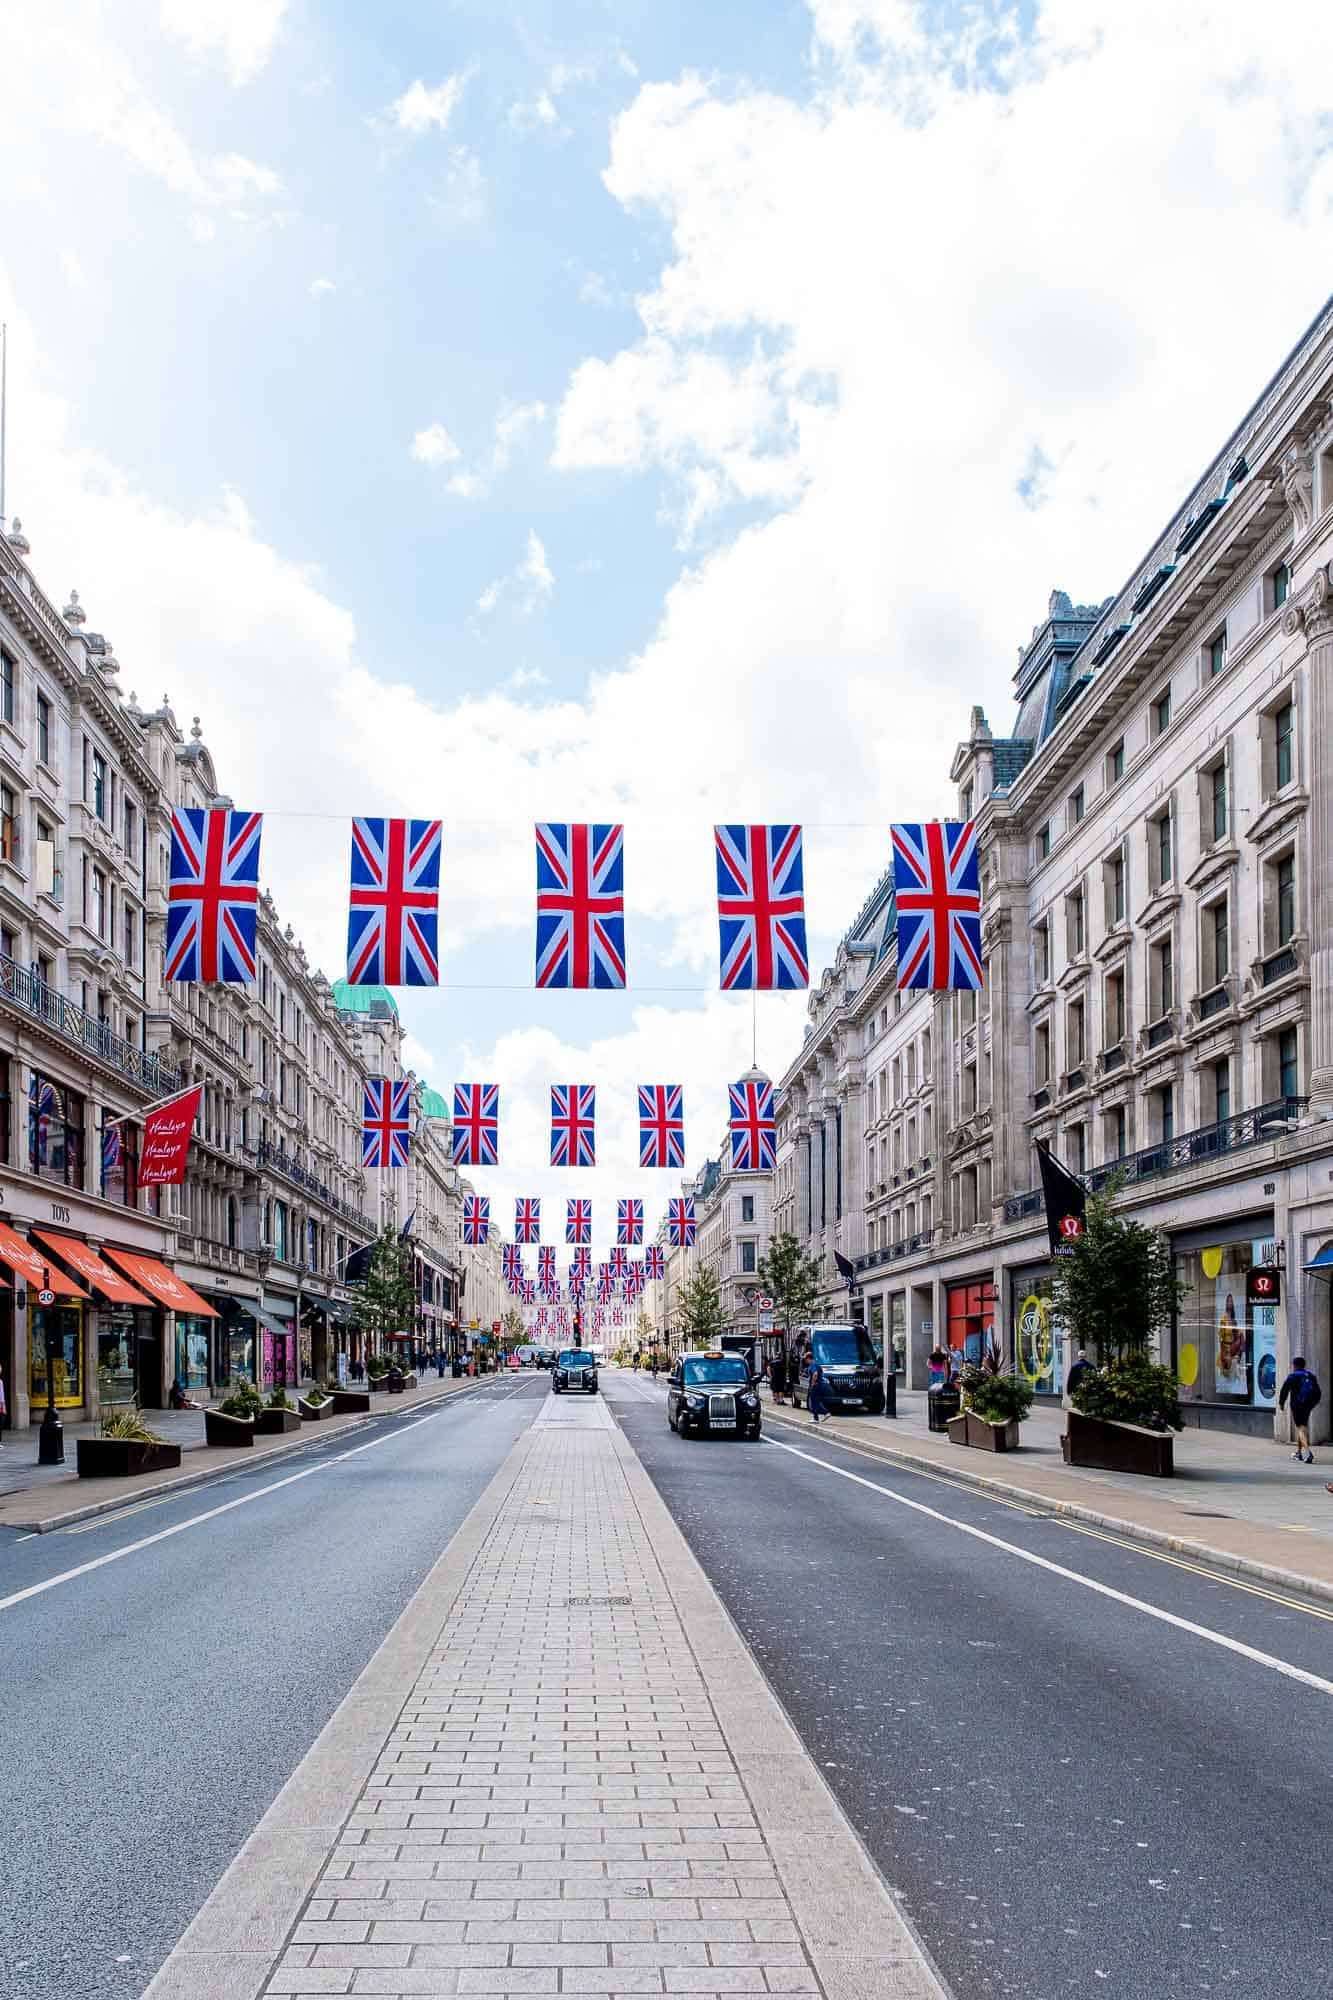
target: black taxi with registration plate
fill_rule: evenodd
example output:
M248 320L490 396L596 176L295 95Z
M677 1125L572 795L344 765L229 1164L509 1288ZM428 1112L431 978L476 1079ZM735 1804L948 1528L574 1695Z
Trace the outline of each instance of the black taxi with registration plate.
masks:
M675 1361L667 1385L667 1412L669 1427L682 1436L710 1434L759 1438L761 1427L761 1408L749 1367L742 1355L715 1351L683 1355Z

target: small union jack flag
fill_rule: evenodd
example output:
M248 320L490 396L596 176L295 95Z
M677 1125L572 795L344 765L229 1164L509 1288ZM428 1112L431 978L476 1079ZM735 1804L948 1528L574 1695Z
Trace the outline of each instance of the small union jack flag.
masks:
M490 1198L485 1196L465 1195L464 1200L463 1227L464 1225L464 1243L473 1246L485 1245L489 1240L490 1222Z
M696 1222L694 1196L672 1197L668 1203L668 1233L669 1241L673 1247L688 1247L694 1244L696 1236Z
M520 1295L523 1304L529 1306L534 1305L536 1301L536 1285L534 1280L525 1279L521 1282Z
M644 1266L646 1280L660 1280L664 1279L665 1263L663 1248L658 1244L651 1244L645 1249Z
M459 1083L454 1086L453 1111L453 1162L460 1166L494 1166L498 1164L498 1117L499 1097L498 1084Z
M589 1244L591 1239L592 1207L590 1199L570 1198L567 1203L566 1242L570 1244L579 1245Z
M617 1243L621 1245L636 1245L642 1242L644 1214L642 1199L628 1198L618 1201L617 1220Z
M173 810L164 975L169 981L249 984L255 980L258 888L262 815L224 808L205 809L184 807Z
M638 1090L640 1133L640 1168L679 1169L684 1167L683 1101L682 1086L677 1085L639 1085Z
M502 1247L502 1273L505 1279L512 1281L521 1279L523 1275L523 1265L521 1251L517 1244L505 1243Z
M530 1244L540 1242L540 1199L528 1197L516 1200L515 1241L520 1244Z
M632 1260L629 1265L625 1277L625 1293L627 1299L637 1299L643 1290L644 1282L644 1265L642 1260Z
M623 1244L619 1243L612 1248L607 1264L607 1268L614 1279L618 1280L624 1277L629 1262Z
M626 974L623 886L623 826L608 824L539 823L536 827L537 881L536 987L625 988Z
M355 817L352 822L347 964L347 978L350 985L429 986L438 985L438 900L441 858L441 822L374 817Z
M572 1304L582 1304L586 1294L586 1285L581 1281L571 1277L569 1284L569 1294Z
M809 984L803 895L802 830L798 825L728 825L715 826L721 990L766 990L803 988Z
M774 1170L776 1157L774 1094L771 1081L761 1077L748 1077L729 1087L731 1164L733 1170L743 1172L765 1172Z
M551 1086L551 1165L555 1167L590 1168L595 1167L595 1087L587 1084Z
M365 1080L363 1098L363 1169L401 1168L407 1166L410 1146L411 1081L373 1077Z
M555 1248L551 1245L544 1245L539 1248L538 1255L538 1270L539 1276L552 1283L555 1278Z
M570 1259L570 1276L585 1279L591 1275L591 1250L585 1245L576 1250L574 1256Z
M975 822L898 823L891 827L897 926L897 987L942 990L977 990L982 986L980 885Z

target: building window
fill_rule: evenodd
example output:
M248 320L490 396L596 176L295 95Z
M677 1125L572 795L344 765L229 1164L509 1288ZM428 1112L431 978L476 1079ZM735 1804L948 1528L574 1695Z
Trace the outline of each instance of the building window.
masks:
M286 1204L276 1200L273 1205L273 1254L280 1261L286 1261L288 1238L288 1210Z
M1166 1085L1155 1093L1158 1129L1160 1140L1166 1145L1174 1140L1174 1091L1172 1085Z
M107 934L106 927L108 903L107 898L107 877L100 869L93 867L90 872L90 893L89 920L90 926L98 937L104 939Z
M972 783L968 783L962 790L961 799L961 816L964 821L970 821L973 816L974 790Z
M1160 737L1169 729L1172 713L1171 690L1169 684L1154 702L1152 711L1154 734Z
M1224 980L1229 972L1229 901L1226 897L1206 907L1203 913L1204 968L1206 985L1211 988Z
M1224 628L1208 642L1206 649L1206 672L1209 679L1215 678L1221 674L1226 664L1227 639L1226 628Z
M1150 978L1149 982L1151 1017L1155 1022L1169 1013L1173 1005L1173 956L1171 939L1165 938L1150 947Z
M1045 822L1038 831L1036 839L1037 858L1042 861L1049 856L1051 849L1051 833L1050 822Z
M84 1173L84 1100L80 1095L33 1071L29 1087L29 1167L32 1172L71 1187L82 1188Z
M751 1274L755 1272L757 1267L757 1246L755 1241L751 1239L741 1240L740 1247L740 1266L742 1273Z
M1079 785L1070 796L1068 804L1069 819L1070 825L1076 825L1082 821L1085 811L1085 786Z
M1084 895L1081 888L1069 894L1066 902L1068 951L1071 959L1082 957L1085 947L1086 932Z
M1083 1000L1079 999L1071 1002L1068 1009L1066 1037L1067 1049L1067 1066L1072 1069L1083 1063L1085 1048L1085 1009Z
M1292 702L1287 702L1274 713L1272 720L1275 788L1280 790L1292 781L1293 770L1294 728L1294 708Z
M1214 1123L1221 1124L1231 1117L1230 1060L1222 1060L1212 1066L1212 1090Z
M1127 1123L1125 1106L1119 1105L1106 1112L1105 1119L1106 1154L1108 1160L1117 1161L1124 1158L1127 1144Z
M743 1194L741 1198L741 1223L754 1223L754 1199L753 1195Z
M1113 928L1125 922L1127 900L1125 855L1123 848L1118 850L1105 862L1106 918L1108 928Z
M19 828L16 793L6 784L0 784L0 856L6 861L17 865L19 860Z
M38 760L50 767L52 762L51 753L51 704L47 697L39 691L36 696L36 735Z
M971 1116L977 1110L977 1074L975 1062L963 1065L961 1076L961 1110L964 1116Z
M91 767L92 801L94 811L99 820L106 821L108 816L109 798L108 771L106 759L99 750L94 749L91 754Z
M1037 1084L1041 1086L1048 1082L1050 1077L1050 1030L1048 1024L1043 1023L1036 1028L1034 1042L1034 1072Z
M1173 870L1173 854L1171 814L1169 808L1150 823L1149 835L1151 856L1153 867L1153 887L1160 888L1171 882Z
M132 1121L126 1120L113 1125L103 1125L100 1141L100 1185L103 1198L127 1207L134 1207L137 1201L139 1160L137 1128Z
M1122 1041L1125 1033L1125 978L1122 971L1108 975L1105 984L1105 1011L1106 1047L1113 1047Z
M1108 785L1116 785L1123 779L1125 770L1125 745L1122 738L1109 752L1107 762L1107 775Z
M1217 843L1225 839L1228 831L1228 776L1226 762L1223 758L1204 774L1205 792L1205 842Z
M1276 945L1279 950L1289 944L1296 930L1295 865L1294 854L1289 853L1278 860L1272 867L1276 925Z
M0 719L10 724L14 724L16 705L16 662L9 652L0 647Z
M123 951L124 963L128 969L135 969L137 954L137 913L133 907L126 902L123 911L124 944Z
M1287 562L1278 565L1272 573L1270 579L1270 610L1277 610L1287 601L1290 588L1290 571Z
M1278 1095L1286 1099L1296 1098L1300 1093L1297 1032L1295 1028L1282 1030L1277 1039Z
M1034 970L1034 983L1037 989L1047 984L1050 978L1050 953L1049 922L1044 920L1033 927ZM928 1059L926 1072L928 1075Z
M1066 1137L1067 1155L1070 1167L1073 1172L1080 1174L1084 1172L1086 1167L1086 1126L1081 1123L1068 1128Z

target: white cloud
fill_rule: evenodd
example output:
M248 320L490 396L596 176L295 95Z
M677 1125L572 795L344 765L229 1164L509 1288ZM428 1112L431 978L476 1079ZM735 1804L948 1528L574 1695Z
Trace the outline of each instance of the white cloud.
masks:
M490 616L506 596L516 599L515 608L518 615L530 616L555 588L555 577L550 567L545 548L535 531L529 530L523 556L510 576L495 580L484 589L477 602L476 609L481 616ZM534 677L520 673L511 677L509 685L517 687Z
M164 33L183 44L188 54L196 59L215 56L222 61L232 83L238 85L250 80L266 65L286 11L287 0L160 0L159 19Z
M414 435L409 453L414 461L433 467L456 461L460 455L459 448L443 424L434 422Z
M405 92L388 107L387 115L399 130L412 135L419 135L434 129L442 132L446 130L461 98L467 81L466 73L460 72L450 75L436 86L428 86L420 79L414 80Z
M336 289L335 282L323 276L314 278L307 287L309 295L314 299L334 293Z
M547 420L545 403L534 401L528 403L503 405L496 416L492 444L488 454L471 467L465 467L450 475L447 489L457 497L467 499L485 497L498 478L508 471L515 454ZM460 455L458 447L441 425L436 424L427 432L419 433L413 445L413 457L423 457L427 463L438 465L457 460ZM439 432L439 454L428 457L416 448L424 439L432 439Z

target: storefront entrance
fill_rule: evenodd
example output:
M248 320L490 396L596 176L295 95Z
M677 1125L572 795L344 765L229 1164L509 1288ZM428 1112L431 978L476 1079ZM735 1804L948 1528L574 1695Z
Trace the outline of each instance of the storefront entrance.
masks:
M29 1391L31 1420L39 1420L48 1403L47 1378L48 1340L50 1344L55 1407L69 1409L84 1403L84 1301L65 1299L49 1307L31 1305L29 1315Z

